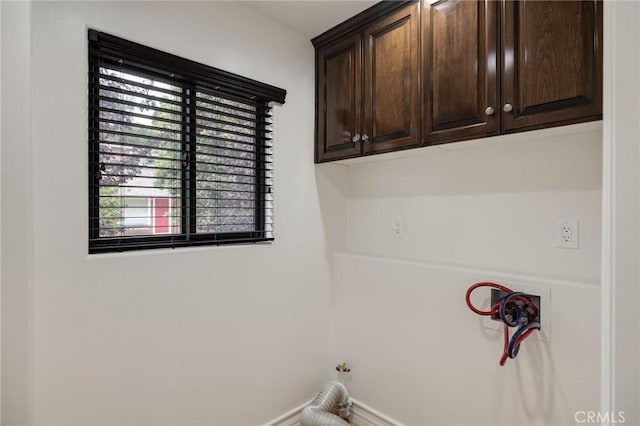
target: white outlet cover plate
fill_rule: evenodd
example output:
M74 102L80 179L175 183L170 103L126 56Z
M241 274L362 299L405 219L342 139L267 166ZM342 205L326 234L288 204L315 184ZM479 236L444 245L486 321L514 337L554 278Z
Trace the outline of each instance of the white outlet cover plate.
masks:
M397 239L404 239L405 237L405 223L404 218L400 217L396 217L393 221L392 226L392 238Z
M539 341L551 342L551 331L550 322L551 312L551 287L543 285L536 285L500 280L495 281L514 291L540 296L541 330L533 333ZM484 328L495 330L502 330L503 324L501 321L493 320L488 316L482 316L482 324ZM475 290L482 295L476 300L481 300L483 304L477 305L484 307L490 305L491 297L491 290L489 287ZM510 330L512 334L514 329ZM479 308L484 310L486 308Z
M569 220L567 219L557 221L556 226L555 232L556 236L556 248L564 248L577 249L579 246L579 224L578 220L573 219ZM568 241L564 239L563 229L568 227L570 230L570 238Z

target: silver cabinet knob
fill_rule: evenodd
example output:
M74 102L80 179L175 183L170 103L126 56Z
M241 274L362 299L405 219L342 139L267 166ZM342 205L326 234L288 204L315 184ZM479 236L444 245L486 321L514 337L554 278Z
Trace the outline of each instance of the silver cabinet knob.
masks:
M503 106L503 111L506 112L511 112L513 110L513 106L510 104L508 103Z
M495 112L493 107L490 106L485 109L485 114L488 116L490 116L494 114L494 112Z
M352 142L355 143L359 142L360 140L360 136L359 134L355 134L352 138Z
M362 137L362 141L365 142L367 142L369 140L369 136L366 134L365 133Z

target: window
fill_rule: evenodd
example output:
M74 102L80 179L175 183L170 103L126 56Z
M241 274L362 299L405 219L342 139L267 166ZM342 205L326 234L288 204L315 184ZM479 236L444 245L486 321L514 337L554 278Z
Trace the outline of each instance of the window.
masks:
M96 31L89 30L89 253L212 244L261 242L273 240L272 201L272 184L271 103L284 103L286 94L284 90Z

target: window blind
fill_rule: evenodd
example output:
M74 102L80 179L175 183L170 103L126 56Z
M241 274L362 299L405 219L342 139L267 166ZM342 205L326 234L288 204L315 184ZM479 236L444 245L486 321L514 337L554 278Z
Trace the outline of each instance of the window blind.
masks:
M205 244L250 243L273 240L272 102L283 103L286 91L108 35L90 30L89 35L89 253Z

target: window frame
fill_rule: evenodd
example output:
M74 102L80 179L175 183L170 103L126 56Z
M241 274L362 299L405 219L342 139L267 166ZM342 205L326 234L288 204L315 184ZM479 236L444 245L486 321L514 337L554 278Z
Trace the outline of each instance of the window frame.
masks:
M266 173L263 166L267 156L265 143L257 140L263 140L270 133L269 124L262 121L258 127L259 118L268 115L271 103L285 104L286 90L231 73L95 30L89 29L88 76L89 99L88 104L89 209L88 224L90 254L134 250L191 246L269 242L274 239L266 229L266 187ZM126 64L126 73L169 83L182 89L181 103L186 104L187 100L194 106L183 112L181 120L183 128L181 153L186 153L188 166L180 167L180 233L133 236L100 237L100 108L99 91L100 65L105 61L110 63L114 61ZM255 224L255 231L237 232L197 233L196 158L196 92L207 89L224 94L225 98L255 103L256 113L255 160L255 203L253 207Z

